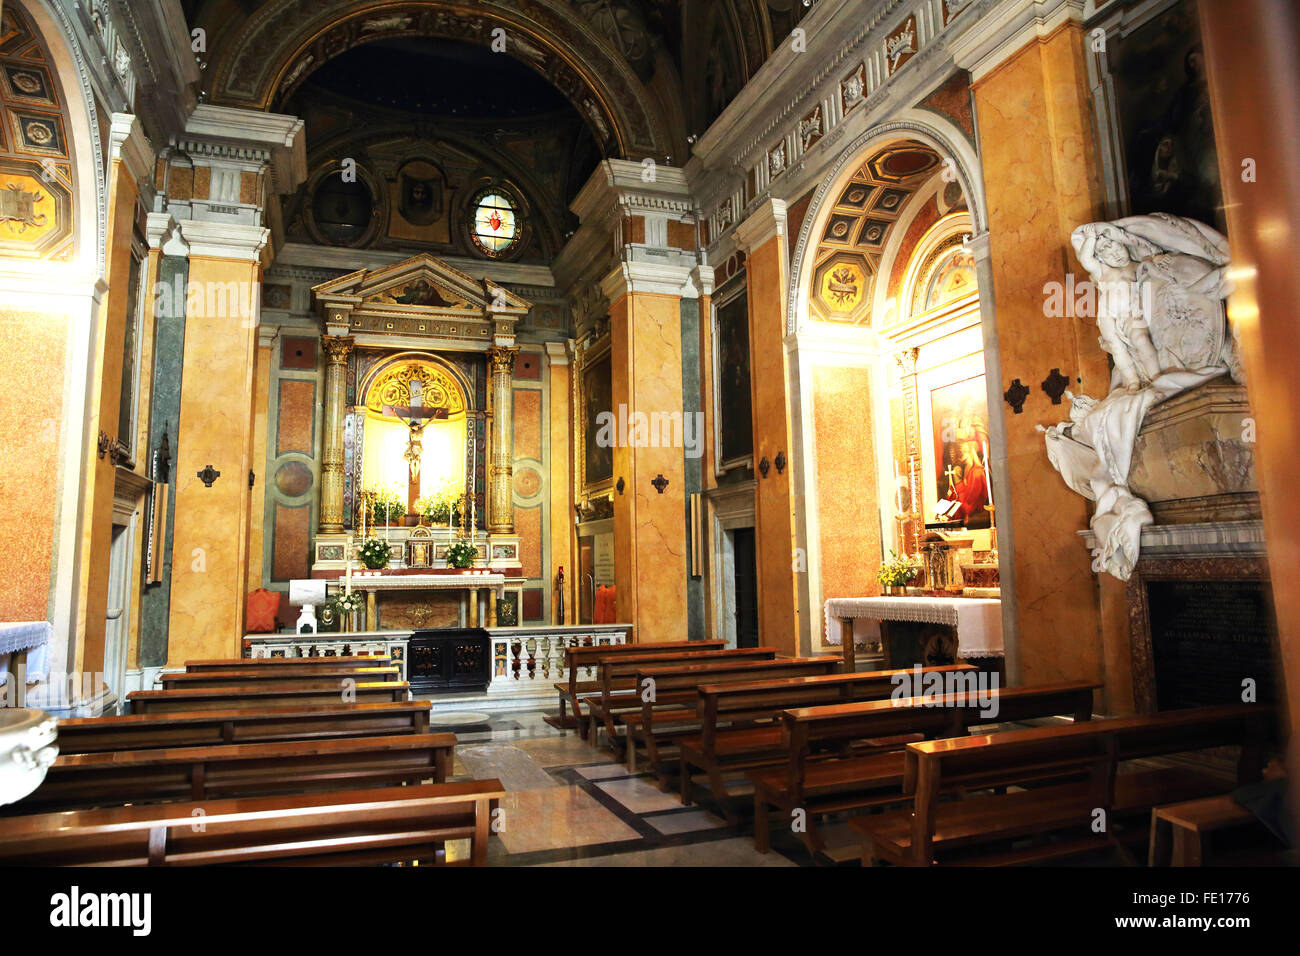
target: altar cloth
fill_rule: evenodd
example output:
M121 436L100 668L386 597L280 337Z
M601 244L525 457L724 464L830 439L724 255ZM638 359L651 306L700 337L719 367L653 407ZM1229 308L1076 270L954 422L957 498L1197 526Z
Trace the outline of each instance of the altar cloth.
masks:
M47 658L49 643L53 634L53 625L45 621L32 622L0 623L0 685L8 681L11 654L27 650L26 683L38 683L48 676Z
M1001 657L1005 655L1002 633L1001 602L997 599L920 597L860 597L827 599L825 609L827 644L842 645L842 619L874 621L902 621L932 623L955 627L957 635L959 657Z

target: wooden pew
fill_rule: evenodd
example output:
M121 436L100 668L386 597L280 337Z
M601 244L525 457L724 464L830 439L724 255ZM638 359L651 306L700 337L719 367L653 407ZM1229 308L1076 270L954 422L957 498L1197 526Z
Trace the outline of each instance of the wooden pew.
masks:
M7 814L88 808L124 803L141 803L309 792L343 787L354 789L446 781L456 741L454 733L228 745L60 755L49 768L42 784L29 796L2 811Z
M489 780L271 797L242 798L39 814L6 819L0 827L0 864L39 866L127 866L227 864L255 865L357 865L440 859L446 841L469 838L472 855L465 865L485 865L494 805L506 794L499 780Z
M669 642L651 644L587 645L566 648L565 653L568 670L568 680L554 685L559 695L559 716L546 715L544 721L557 729L578 729L584 740L587 733L586 723L580 709L579 699L599 690L599 683L595 679L583 681L580 676L582 670L594 668L601 659L655 654L674 651L693 652L725 649L727 643L722 640ZM573 717L566 714L570 705L573 709Z
M335 668L315 667L305 668L297 667L223 670L208 670L192 673L170 673L159 675L163 690L171 690L203 688L221 688L239 684L263 683L290 688L337 688L342 680L349 678L358 682L374 682L401 681L401 669L395 666L381 667L362 667L345 666Z
M306 705L271 707L261 710L228 710L166 714L137 714L108 717L62 719L58 725L59 754L95 753L109 751L182 747L428 733L431 707L427 699L355 704Z
M905 755L904 792L911 800L911 807L851 821L862 840L864 865L882 859L902 865L927 865L947 861L996 865L1031 862L1117 844L1115 820L1131 814L1143 818L1154 806L1219 793L1258 778L1274 715L1271 709L1257 704L1163 712L1154 715L1097 720L1082 724L909 744ZM1241 746L1236 782L1178 767L1117 774L1119 762L1224 747ZM1091 826L1097 809L1107 814L1105 839L1092 833ZM941 802L940 793L989 790L992 794L967 795L964 800ZM1024 835L1041 839L1028 849L1004 845ZM1028 789L1005 793L1004 787L1028 784ZM1041 842L1053 833L1061 838L1055 842Z
M815 818L829 813L877 807L902 801L903 752L901 743L867 748L864 742L917 734L934 738L958 737L980 723L1021 721L1065 714L1082 723L1091 719L1093 693L1100 684L1080 681L1032 687L1002 688L993 693L998 706L995 716L983 716L973 702L958 695L946 695L940 700L924 697L791 709L781 714L783 759L779 765L746 772L754 786L755 844L760 853L770 850L769 806L788 822L796 809L806 813L806 825L800 837L814 855L824 846ZM817 748L843 755L836 759L816 759ZM689 800L689 790L683 787L684 803Z
M678 754L671 756L655 741L649 712L634 732L629 724L629 736L657 755L650 765L666 786L669 767L678 762L685 800L689 802L689 783L693 768L705 773L715 798L725 807L731 795L724 780L725 774L784 762L786 755L780 713L786 709L884 699L897 695L904 681L909 681L919 672L909 668L760 681L701 685L697 691L696 709L699 731L677 739ZM974 681L979 671L970 664L923 667L919 673L939 677L966 675Z
M842 659L838 657L752 659L733 659L728 661L639 663L634 668L634 691L625 696L606 693L590 702L594 740L600 721L606 729L608 743L617 750L621 747L619 729L623 726L629 733L640 732L650 745L648 756L653 763L659 760L654 741L669 739L674 732L668 725L676 725L683 734L693 728L696 719L694 705L699 686L703 683L724 683L799 677L833 673L842 665ZM649 730L640 730L648 721L652 722Z
M345 679L339 681L331 688L305 688L293 689L256 682L230 685L226 687L188 690L133 691L126 696L134 714L150 714L240 709L262 709L300 704L316 704L359 703L408 700L410 690L407 682L350 683Z
M266 669L272 670L289 666L300 667L333 667L352 666L356 667L391 666L390 655L368 656L300 657L233 658L194 660L186 661L185 668L187 673L196 673L209 670L221 671L235 669L257 670Z
M579 694L579 700L587 708L585 729L579 735L594 747L599 743L591 734L592 728L598 727L600 722L591 711L593 703L599 707L607 700L628 701L630 706L635 706L636 697L635 672L640 664L700 664L731 661L768 661L776 659L778 650L772 646L737 649L719 649L704 651L664 651L642 655L626 655L610 658L599 658L595 663L597 675L593 690Z

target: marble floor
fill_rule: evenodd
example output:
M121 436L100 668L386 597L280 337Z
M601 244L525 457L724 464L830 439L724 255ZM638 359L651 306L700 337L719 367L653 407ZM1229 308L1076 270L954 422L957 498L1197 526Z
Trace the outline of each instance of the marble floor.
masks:
M432 732L454 731L458 739L452 780L499 777L508 793L503 805L504 828L490 844L490 866L777 866L813 866L812 857L794 837L775 840L772 852L763 855L754 849L750 824L731 828L699 788L696 793L704 805L682 806L676 794L662 791L650 774L629 772L609 749L593 749L573 731L558 731L543 722L543 710L478 715L477 721L469 714L432 715ZM461 848L449 847L453 859Z

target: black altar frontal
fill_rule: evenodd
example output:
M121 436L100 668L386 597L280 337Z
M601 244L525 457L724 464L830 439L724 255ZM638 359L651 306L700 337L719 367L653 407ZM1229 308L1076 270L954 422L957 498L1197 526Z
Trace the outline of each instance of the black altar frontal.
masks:
M491 678L490 664L491 658L490 634L483 628L443 628L417 630L412 633L408 645L408 680L414 693L432 693L462 691L485 691Z

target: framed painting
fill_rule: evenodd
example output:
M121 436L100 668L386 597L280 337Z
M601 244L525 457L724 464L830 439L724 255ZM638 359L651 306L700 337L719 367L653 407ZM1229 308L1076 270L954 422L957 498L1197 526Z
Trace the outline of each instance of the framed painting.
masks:
M921 384L924 397L921 403L923 494L925 524L970 529L990 528L990 516L986 508L990 503L990 487L987 467L989 434L986 383L983 372L964 377L963 372L975 371L969 362L963 361L930 373Z
M732 467L753 464L753 433L750 376L750 359L747 298L743 291L716 305L713 330L714 374L714 410L717 423L715 451L718 475Z
M578 397L575 407L575 429L580 437L577 446L577 485L581 498L586 499L608 491L613 487L614 447L597 440L601 430L598 416L603 412L612 413L612 366L610 352L610 341L607 337L580 353L576 378Z

